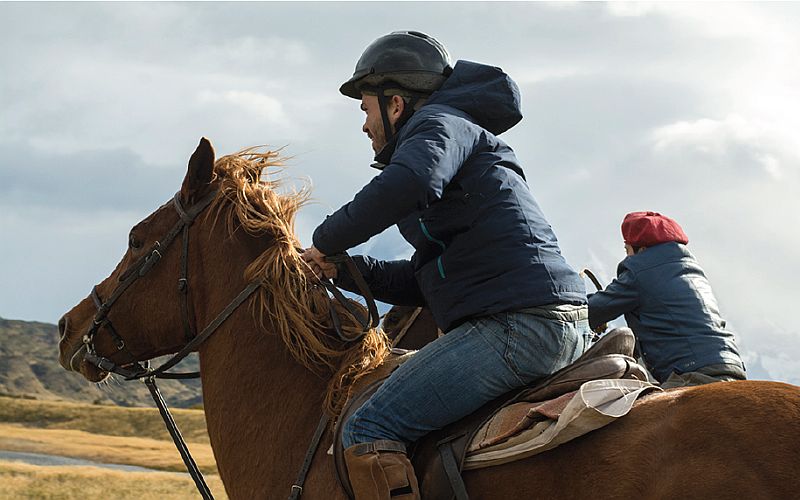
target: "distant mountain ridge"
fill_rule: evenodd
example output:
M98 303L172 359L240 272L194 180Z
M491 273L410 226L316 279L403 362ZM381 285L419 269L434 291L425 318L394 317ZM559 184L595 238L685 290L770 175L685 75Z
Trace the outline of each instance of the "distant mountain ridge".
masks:
M59 336L57 326L47 323L0 319L0 395L4 395L45 400L63 400L103 404L114 404L122 406L152 406L152 399L144 384L137 382L126 382L114 377L100 384L92 384L78 374L65 371L58 362L58 342ZM168 404L178 407L190 407L202 404L200 380L175 381L166 380L158 384ZM199 363L196 355L192 355L177 366L179 371L199 371Z

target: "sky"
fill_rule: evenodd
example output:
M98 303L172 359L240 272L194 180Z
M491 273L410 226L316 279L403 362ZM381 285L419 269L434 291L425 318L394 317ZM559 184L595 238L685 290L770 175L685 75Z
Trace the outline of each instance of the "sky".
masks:
M690 238L689 247L706 271L725 319L736 336L751 377L800 383L800 329L796 322L800 199L800 30L799 3L337 3L0 3L0 192L0 318L55 322L112 270L125 250L129 229L179 189L188 159L201 136L210 138L219 156L262 143L290 154L287 176L312 183L314 201L298 215L298 235L306 245L320 220L350 199L374 174L369 140L360 130L363 117L357 102L339 95L338 86L349 77L362 50L376 37L403 28L432 34L449 48L452 57L500 66L521 86L524 120L502 136L516 151L534 193L559 238L563 253L574 268L591 268L607 284L624 254L619 226L626 212L651 209L677 219ZM409 257L411 249L393 228L355 249L383 259Z

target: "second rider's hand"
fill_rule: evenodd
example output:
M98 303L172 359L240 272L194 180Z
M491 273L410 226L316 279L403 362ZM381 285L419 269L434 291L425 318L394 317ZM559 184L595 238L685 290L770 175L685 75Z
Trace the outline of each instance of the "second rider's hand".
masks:
M302 259L308 264L311 272L317 277L323 277L333 279L337 277L337 269L336 265L327 261L326 256L313 246L304 251L301 255Z

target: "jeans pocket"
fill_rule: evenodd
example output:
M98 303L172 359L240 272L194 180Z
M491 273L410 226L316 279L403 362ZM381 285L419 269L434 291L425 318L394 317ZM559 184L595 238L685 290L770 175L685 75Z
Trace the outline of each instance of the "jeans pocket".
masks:
M570 326L571 324L523 313L519 313L516 318L515 328L509 334L507 355L506 359L510 367L524 385L550 375L554 372L570 363L583 341Z
M509 332L513 327L513 322L509 324L509 320L506 313L499 313L491 315L475 318L468 320L468 323L471 328L477 331L476 334L480 335L486 343L498 356L502 356L507 361L510 352L513 352L514 346L509 336Z

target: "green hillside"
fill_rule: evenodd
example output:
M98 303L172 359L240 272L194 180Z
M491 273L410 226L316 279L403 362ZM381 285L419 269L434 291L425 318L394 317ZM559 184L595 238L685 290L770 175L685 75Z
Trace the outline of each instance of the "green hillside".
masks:
M146 388L142 383L122 381L116 377L99 384L92 384L76 373L66 371L58 364L58 330L56 325L45 323L0 319L0 395L4 395L42 400L63 400L101 404L114 404L124 406L152 406L152 401ZM180 407L196 406L202 403L202 399L199 380L181 381L164 380L158 384L169 405ZM196 371L198 367L197 356L193 355L176 367L180 371Z

